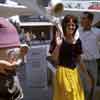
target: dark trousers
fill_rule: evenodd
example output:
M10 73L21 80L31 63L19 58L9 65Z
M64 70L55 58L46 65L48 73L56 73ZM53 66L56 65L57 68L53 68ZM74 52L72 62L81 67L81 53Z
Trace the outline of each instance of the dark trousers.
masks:
M12 76L5 76L7 77L3 76L0 75L0 100L21 100L23 97L22 89L21 89L18 78L16 75Z

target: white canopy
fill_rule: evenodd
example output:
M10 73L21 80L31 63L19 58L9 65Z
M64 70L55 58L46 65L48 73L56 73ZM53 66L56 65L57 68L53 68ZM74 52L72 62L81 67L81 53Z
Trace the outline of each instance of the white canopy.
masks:
M53 24L49 22L20 22L19 25L22 26L53 26Z
M81 17L82 12L86 11L91 12L93 12L95 14L93 24L94 24L99 21L100 21L100 9L96 10L98 9L88 9L88 7L84 7L82 10L82 8L66 8L65 4L64 6L64 13L62 13L62 16L68 14L73 14L79 17L80 15ZM33 13L31 14L38 13L47 17L50 17L48 16L47 15L48 12L46 13L42 5L42 8L39 4L40 1L43 2L43 0L12 0L15 1L26 6L30 8ZM63 2L67 0L57 0L55 0L58 1L62 1L62 3L65 3ZM90 4L90 1L85 2L85 5L84 6L87 4L87 6L89 2ZM84 3L82 1L76 1L77 2L75 3L81 2L79 3ZM74 4L75 1L72 1Z
M32 11L28 8L24 6L12 5L4 4L0 4L0 17L9 17L17 15L32 15Z
M1 4L0 5L0 16L3 17L8 17L16 15L33 15L38 13L38 14L46 16L46 12L45 12L43 7L39 8L41 6L39 6L37 1L42 1L40 0L14 0L12 1L17 1L19 3L23 4L24 6L15 5ZM64 11L63 15L68 14L73 14L77 16L81 16L81 13L85 11L93 12L95 15L93 24L94 23L95 23L99 21L100 19L100 10L94 9L85 9L71 8L65 8Z

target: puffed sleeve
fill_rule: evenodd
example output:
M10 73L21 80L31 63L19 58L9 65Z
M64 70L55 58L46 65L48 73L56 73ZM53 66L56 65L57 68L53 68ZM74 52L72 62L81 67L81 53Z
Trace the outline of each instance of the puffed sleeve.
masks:
M78 39L76 45L76 50L75 50L77 55L78 53L79 55L83 53L82 47L82 43L80 39Z

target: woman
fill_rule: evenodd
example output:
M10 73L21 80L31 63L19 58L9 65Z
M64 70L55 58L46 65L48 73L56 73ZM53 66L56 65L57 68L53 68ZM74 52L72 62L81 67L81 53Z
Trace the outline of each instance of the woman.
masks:
M82 48L80 39L78 38L75 42L75 37L76 31L78 27L78 22L76 17L71 15L66 15L68 16L65 16L62 22L62 26L64 35L64 39L63 37L62 42L60 46L59 57L59 64L57 66L56 75L54 77L54 91L53 100L85 100L84 96L83 87L82 87L79 75L78 71L79 72L77 67L79 63L82 65L79 59L80 59L80 56L82 52ZM90 81L88 74L86 71L85 67L83 66L81 66L81 69L86 72L87 78Z

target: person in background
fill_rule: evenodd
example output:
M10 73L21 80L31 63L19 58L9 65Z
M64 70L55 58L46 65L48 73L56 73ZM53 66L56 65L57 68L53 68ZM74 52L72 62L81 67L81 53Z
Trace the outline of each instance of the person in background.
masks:
M30 46L31 39L30 34L30 32L26 32L25 35L25 39L26 43Z
M91 85L91 79L84 65L81 60L82 49L81 40L80 41L79 36L76 40L75 38L76 38L75 36L77 32L76 32L78 28L78 21L76 17L72 15L66 15L62 21L62 27L64 35L62 39L61 37L62 43L61 40L59 45L57 40L55 40L57 46L58 44L59 48L59 53L58 60L58 64L56 68L56 72L54 76L54 83L53 96L53 100L85 100L84 95L83 87L80 79L78 67L80 64L80 68L82 72L83 70L86 75L87 75L87 79L90 85Z
M21 43L25 43L25 33L24 28L20 28L20 32L19 36L20 34L20 39Z
M23 92L21 87L20 84L18 77L16 73L17 71L17 67L20 66L23 56L27 53L28 47L21 46L18 33L16 29L9 21L2 17L0 17L0 100L22 100L23 98Z
M83 80L84 86L85 86L86 96L87 100L95 100L94 95L96 85L97 79L97 64L96 60L100 58L98 43L100 42L100 29L96 28L97 27L92 27L92 24L94 16L93 13L89 12L83 12L82 16L81 14L81 19L80 21L81 27L79 28L80 38L82 42L83 49L83 53L82 58L85 65L88 71L91 75L92 79L92 88L89 88L89 86L88 82L87 82ZM83 76L86 74L82 73L84 74Z
M41 32L41 41L45 41L45 33L43 32Z

